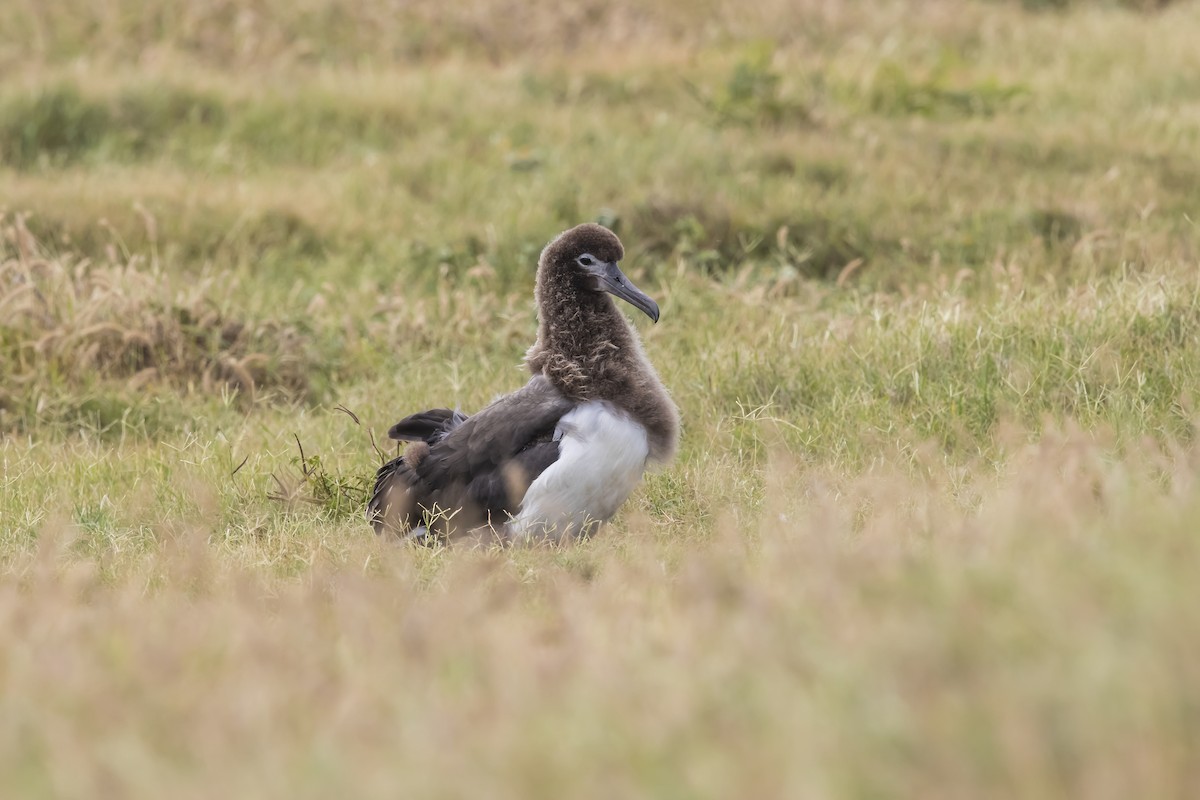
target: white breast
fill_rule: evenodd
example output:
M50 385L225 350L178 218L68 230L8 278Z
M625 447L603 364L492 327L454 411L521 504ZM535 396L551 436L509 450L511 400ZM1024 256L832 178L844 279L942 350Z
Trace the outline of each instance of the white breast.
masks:
M524 497L521 510L507 525L508 539L514 542L535 539L559 540L586 532L590 526L606 521L613 515L636 486L644 471L649 450L646 429L605 401L592 401L583 404L564 415L556 428L555 437L560 443L560 458L532 482Z

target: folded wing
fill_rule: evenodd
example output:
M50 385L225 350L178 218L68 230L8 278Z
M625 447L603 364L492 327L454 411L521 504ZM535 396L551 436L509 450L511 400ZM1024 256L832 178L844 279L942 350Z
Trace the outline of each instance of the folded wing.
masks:
M377 533L445 535L490 524L498 526L518 511L528 485L559 457L559 444L553 437L558 420L575 405L539 374L518 391L502 397L471 417L445 409L435 409L410 416L388 431L393 438L418 442L406 454L385 464L377 473L374 492L366 511Z

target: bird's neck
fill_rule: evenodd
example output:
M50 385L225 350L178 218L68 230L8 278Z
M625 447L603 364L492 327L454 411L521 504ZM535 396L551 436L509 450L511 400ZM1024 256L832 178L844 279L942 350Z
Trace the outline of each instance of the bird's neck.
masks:
M544 291L538 287L539 327L537 340L526 354L526 363L532 375L543 374L565 395L577 400L606 400L620 408L645 427L649 438L651 461L667 461L675 451L679 433L678 411L655 370L645 355L636 332L608 295L590 291L572 292L569 288Z
M640 348L636 347L636 334L608 295L590 291L574 290L570 287L556 287L551 291L539 293L539 324L537 341L526 354L526 363L533 374L543 373L567 396L582 400L605 397L608 382L622 372L639 367Z

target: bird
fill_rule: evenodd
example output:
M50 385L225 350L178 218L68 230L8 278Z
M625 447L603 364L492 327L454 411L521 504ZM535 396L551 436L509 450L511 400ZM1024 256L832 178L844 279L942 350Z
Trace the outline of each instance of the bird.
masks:
M508 545L567 541L588 536L614 516L650 466L671 462L678 447L681 426L678 408L646 355L637 332L612 299L619 298L658 323L660 306L632 283L619 267L625 249L615 233L599 224L585 223L564 231L547 244L538 258L534 291L538 321L536 338L523 359L530 376L525 384L469 416L457 409L437 408L412 414L389 428L389 438L409 443L403 454L379 467L365 514L377 533L430 544L473 537Z

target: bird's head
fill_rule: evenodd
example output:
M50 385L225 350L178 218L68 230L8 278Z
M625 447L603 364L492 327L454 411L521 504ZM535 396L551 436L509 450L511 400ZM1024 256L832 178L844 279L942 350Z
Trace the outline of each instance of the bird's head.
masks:
M586 223L567 230L550 242L543 251L539 260L538 282L540 289L551 283L560 284L565 282L577 291L609 293L626 301L657 322L660 314L657 303L636 287L619 268L618 263L624 256L624 250L618 237L611 231L597 224Z

